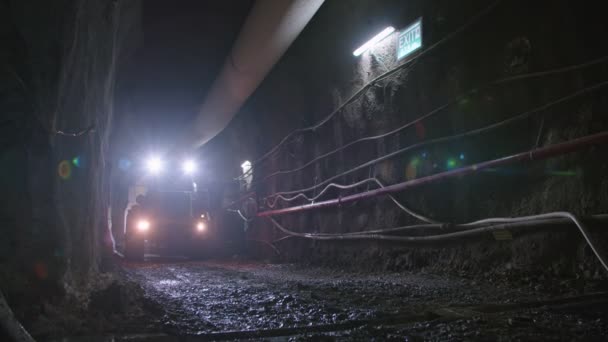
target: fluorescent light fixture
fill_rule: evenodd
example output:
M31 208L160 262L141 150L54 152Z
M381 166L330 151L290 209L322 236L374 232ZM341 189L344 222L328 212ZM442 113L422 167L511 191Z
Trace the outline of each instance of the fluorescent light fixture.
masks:
M395 31L395 27L389 26L382 31L353 52L354 57L355 56L359 56L364 52L370 49L376 44L388 36Z

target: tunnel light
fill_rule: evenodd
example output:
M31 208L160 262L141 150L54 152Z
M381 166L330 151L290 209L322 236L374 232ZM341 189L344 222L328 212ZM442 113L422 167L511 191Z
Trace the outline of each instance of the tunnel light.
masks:
M354 51L353 54L356 57L360 56L361 54L370 49L379 42L381 41L395 31L395 27L389 26L382 31L364 44Z
M206 226L204 222L198 222L196 226L196 228L198 232L202 232L206 230Z
M190 159L183 162L182 167L183 172L187 175L191 175L195 173L196 169L196 163L192 160Z
M252 167L252 163L251 162L247 160L248 161L244 161L241 165L242 170L245 175L249 173L250 172Z
M163 164L161 159L155 156L150 158L146 161L146 167L150 173L155 174L161 173Z
M150 226L150 222L146 220L141 220L137 223L137 227L139 231L144 232L148 230L149 230Z

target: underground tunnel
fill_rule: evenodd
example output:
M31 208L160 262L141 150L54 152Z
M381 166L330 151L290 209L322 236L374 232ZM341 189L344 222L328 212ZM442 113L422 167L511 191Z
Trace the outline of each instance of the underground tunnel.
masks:
M184 0L176 1L146 0L0 0L0 190L0 341L206 341L213 340L312 341L531 341L603 341L608 334L608 46L603 43L608 27L601 2L564 0Z

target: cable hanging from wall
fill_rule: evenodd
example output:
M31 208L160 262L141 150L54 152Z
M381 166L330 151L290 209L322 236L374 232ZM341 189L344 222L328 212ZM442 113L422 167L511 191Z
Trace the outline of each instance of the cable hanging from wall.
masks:
M78 137L95 131L95 125L91 124L85 128L77 131L71 132L66 131L62 130L52 129L47 126L39 116L38 113L43 111L39 107L34 104L36 103L33 99L33 95L31 91L24 80L18 73L13 70L9 68L2 68L7 72L14 78L22 89L31 99L32 105L32 109L34 112L34 117L42 129L50 135L55 135L71 137ZM14 124L15 120L9 120L0 123L2 125Z
M388 71L378 76L363 86L352 95L348 99L342 103L328 115L315 124L311 126L294 130L288 134L276 145L253 162L253 167L265 160L277 151L289 140L294 136L302 133L315 131L329 121L349 104L365 92L369 88L378 82L411 65L415 61L425 56L432 51L446 43L476 23L500 4L503 0L497 0L476 14L464 24L459 27L416 55L412 57L403 63ZM245 177L245 174L238 177Z
M372 177L349 185L330 183L318 194L308 197L304 192L313 190L347 174L395 156L394 152L403 153L414 148L418 148L432 144L437 144L478 134L509 124L551 107L600 88L608 84L608 82L603 82L572 93L566 96L540 106L511 118L483 127L452 136L443 137L410 146L367 162L352 169L316 184L311 188L297 190L285 192L278 192L265 198L267 204L271 209L276 206L279 199L286 202L294 201L300 198L313 202L322 196L331 188L337 188L343 190L351 189L364 184L375 182L380 188L384 187L377 178ZM474 88L452 99L445 104L422 116L394 130L378 135L357 139L320 156L295 169L278 171L267 176L252 185L257 185L275 176L299 171L319 161L360 142L381 139L401 131L439 112L469 96L487 88L501 84L514 81L545 76L577 70L608 61L608 55L589 62L545 71L532 73L499 79L480 87ZM381 75L367 84L343 103L328 116L313 126L292 131L278 144L260 158L254 161L254 164L260 163L280 149L283 144L296 134L315 130L327 122L341 110L363 92L368 87L409 65L411 60ZM432 223L425 226L446 227L443 223ZM437 222L423 216L421 221L432 222ZM402 206L392 195L391 199L396 205ZM430 50L430 48L417 55L416 59ZM366 235L365 231L351 235ZM602 259L596 254L605 268L606 266ZM282 196L296 193L293 197ZM584 228L579 227L585 237ZM408 211L407 207L402 207L403 211ZM392 228L395 231L404 227ZM539 137L543 127L539 128ZM538 148L539 139L536 139ZM492 7L501 1L497 1ZM544 126L544 115L542 123ZM241 217L245 220L251 219Z
M376 178L372 177L349 185L343 185L332 183L326 187L318 194L313 197L309 198L305 194L301 193L296 196L289 198L284 197L280 195L274 198L272 202L266 198L265 201L266 205L270 208L275 208L277 202L279 198L287 202L293 201L299 198L303 198L308 201L313 202L322 196L327 191L331 188L337 188L343 190L355 188L362 185L370 183L374 183L381 188L386 187ZM392 202L409 215L421 221L436 224L440 223L439 222L414 211L400 202L392 195L388 195Z
M289 237L295 237L316 240L380 240L406 242L413 243L442 241L451 239L467 237L495 231L516 228L537 228L542 225L561 223L559 219L565 219L570 221L575 224L589 247L604 269L608 272L608 263L605 259L599 252L595 244L591 238L587 227L573 214L569 212L551 212L549 213L511 218L513 217L501 218L490 218L455 226L453 228L463 228L464 230L434 235L412 236L406 236L384 235L387 233L397 231L393 228L357 233L335 234L301 233L295 232L286 228L280 224L272 217L268 217L274 226ZM600 219L605 220L608 216L607 214L593 215L593 219ZM412 229L413 225L409 227L399 227L398 229L404 230L408 228ZM273 242L283 241L286 238L282 238ZM415 228L422 228L418 226Z
M487 132L500 127L528 118L532 115L543 111L554 106L561 104L581 96L598 90L608 85L608 81L604 81L569 94L547 103L506 119L489 125L462 133L454 135L442 137L411 145L366 162L341 173L333 176L310 187L294 190L277 192L270 195L266 196L267 199L279 196L292 195L296 195L307 192L328 184L333 181L351 173L357 171L412 150L437 144L449 142Z
M388 132L377 135L360 138L345 144L313 159L294 169L277 171L268 175L251 185L253 187L258 186L269 179L279 175L284 175L304 170L308 167L328 157L362 142L371 141L382 139L398 133L436 115L437 114L471 96L480 92L496 86L512 82L555 75L575 71L597 65L608 61L608 56L604 56L593 60L578 64L556 68L544 71L530 73L509 77L497 79L478 87L472 88L454 97L445 103L422 115L417 118L402 125Z

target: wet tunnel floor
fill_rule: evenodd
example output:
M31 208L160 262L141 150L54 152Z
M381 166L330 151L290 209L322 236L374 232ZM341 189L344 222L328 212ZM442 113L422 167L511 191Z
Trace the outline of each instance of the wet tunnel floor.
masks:
M289 336L306 339L323 337L351 339L367 339L373 337L384 339L408 337L412 339L450 340L486 338L490 340L518 338L529 339L600 339L608 334L607 316L608 296L601 293L582 296L562 296L556 301L553 296L526 288L513 288L454 277L429 274L380 274L356 273L291 265L276 265L230 261L232 262L193 262L126 264L124 268L130 278L144 288L146 297L161 305L164 312L154 319L168 335L219 338L236 338Z

